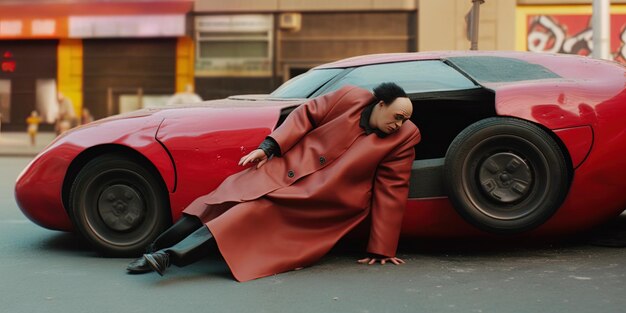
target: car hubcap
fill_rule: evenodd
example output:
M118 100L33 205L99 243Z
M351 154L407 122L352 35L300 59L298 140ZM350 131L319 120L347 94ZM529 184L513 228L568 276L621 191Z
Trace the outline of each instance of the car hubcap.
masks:
M523 198L529 193L532 182L532 176L530 167L522 158L512 153L505 152L503 153L497 153L487 158L479 167L479 179L482 190L487 194L490 199L500 202L507 203L516 202Z
M141 223L145 213L145 205L139 193L129 186L117 184L108 187L100 194L98 201L98 211L105 225L117 231L126 231L134 228Z

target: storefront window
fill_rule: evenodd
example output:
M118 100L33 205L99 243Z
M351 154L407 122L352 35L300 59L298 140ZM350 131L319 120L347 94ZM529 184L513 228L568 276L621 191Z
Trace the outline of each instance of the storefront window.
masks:
M200 59L221 58L267 58L269 54L268 47L268 42L258 41L259 42L223 41L214 40L216 41L205 41L200 43Z
M271 76L273 28L273 20L272 15L235 15L201 16L196 18L196 29L197 55L195 67L196 76Z

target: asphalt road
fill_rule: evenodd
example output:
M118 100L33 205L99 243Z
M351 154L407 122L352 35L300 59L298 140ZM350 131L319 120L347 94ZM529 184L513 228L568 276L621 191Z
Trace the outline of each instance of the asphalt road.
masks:
M355 264L361 254L348 248L334 251L313 267L239 284L231 278L225 265L217 259L208 259L184 268L171 268L164 277L152 274L134 276L126 274L124 268L131 259L110 259L98 257L76 236L44 229L32 223L21 214L13 198L14 180L29 158L0 158L0 312L10 313L63 312L288 312L620 312L626 312L626 248L611 248L589 245L580 240L547 244L485 245L481 243L405 246L398 255L408 262L404 265L366 266Z

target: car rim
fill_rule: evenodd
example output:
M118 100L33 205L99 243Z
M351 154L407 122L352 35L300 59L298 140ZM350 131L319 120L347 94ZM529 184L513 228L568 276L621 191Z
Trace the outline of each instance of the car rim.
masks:
M98 201L98 212L105 225L110 228L117 231L128 231L133 229L140 225L145 215L146 205L139 193L133 188L129 186L121 184L117 184L106 188L100 195Z
M530 188L529 188L533 181L530 166L524 159L517 155L509 152L503 152L494 154L485 159L479 167L478 179L483 192L492 200L504 203L510 203L518 201L524 198L528 195Z
M516 136L501 135L492 137L476 145L468 155L463 172L463 189L476 209L480 214L493 219L502 220L512 220L519 219L532 214L537 211L547 194L538 187L539 182L548 186L551 179L549 175L547 161L537 146L524 139Z
M156 215L149 211L154 205L148 182L135 172L126 170L112 170L101 173L93 178L85 193L85 213L86 225L90 228L92 233L101 240L115 246L127 246L135 244L143 240L151 230L151 225L156 221Z

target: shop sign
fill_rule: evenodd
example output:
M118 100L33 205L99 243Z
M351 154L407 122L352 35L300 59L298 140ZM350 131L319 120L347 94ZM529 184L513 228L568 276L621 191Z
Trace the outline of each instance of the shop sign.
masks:
M176 37L185 35L185 16L181 14L168 14L164 15L141 15L107 16L69 16L69 38L75 38L132 37Z
M67 19L63 17L58 17L56 18L32 18L10 19L6 19L0 18L0 38L24 39L39 38L63 38L67 37L67 32L66 27L67 23Z
M14 60L12 60L13 54L9 51L5 51L0 62L0 70L3 72L7 73L11 73L15 72L16 66L16 64Z
M23 23L21 20L0 20L0 36L18 36L22 35Z
M227 32L248 31L267 31L272 29L272 16L265 14L247 14L245 15L222 15L202 16L196 17L196 30L201 31L223 31Z

